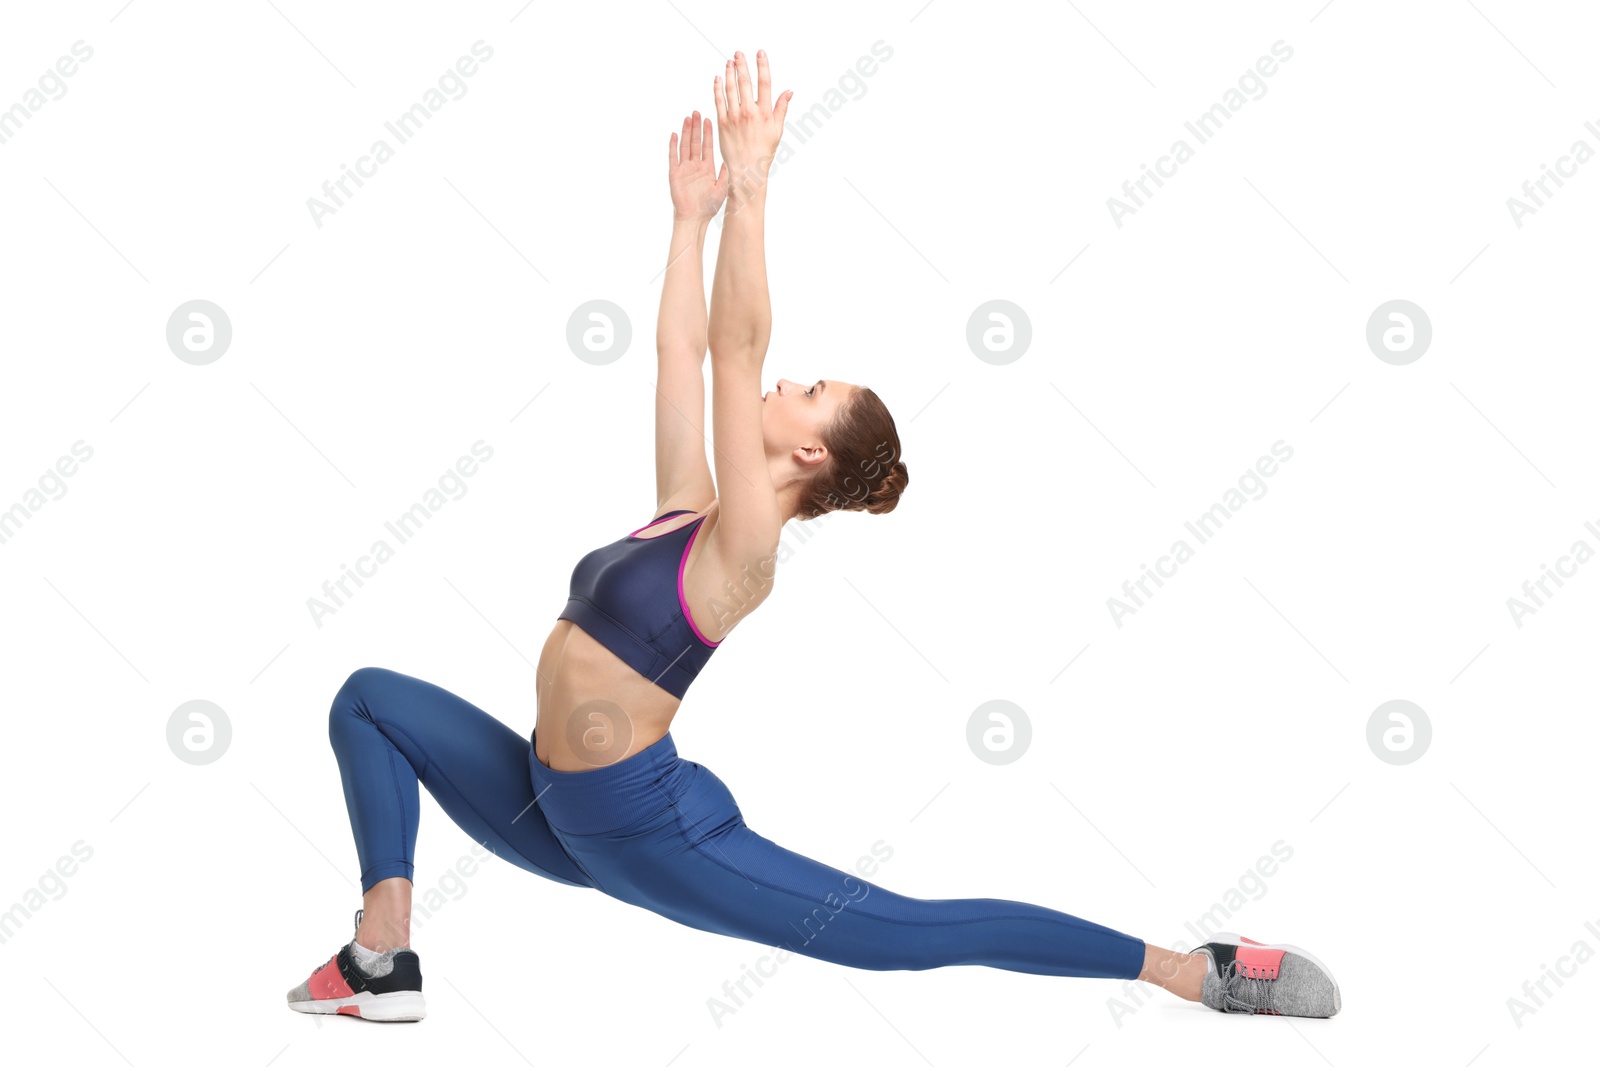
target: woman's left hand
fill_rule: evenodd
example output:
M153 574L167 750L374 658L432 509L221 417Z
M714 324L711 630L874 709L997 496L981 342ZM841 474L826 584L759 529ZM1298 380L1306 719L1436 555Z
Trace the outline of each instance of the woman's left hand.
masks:
M708 220L716 215L727 197L727 164L723 164L719 175L714 159L711 121L696 111L684 120L682 135L672 134L669 144L669 185L673 203L675 220Z

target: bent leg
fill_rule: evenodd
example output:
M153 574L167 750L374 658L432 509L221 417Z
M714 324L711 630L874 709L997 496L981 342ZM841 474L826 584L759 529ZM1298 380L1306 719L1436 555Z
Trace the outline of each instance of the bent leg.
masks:
M529 741L476 706L438 686L385 668L361 668L352 673L331 703L328 734L337 759L360 864L363 893L387 877L413 878L413 862L419 815L419 780L456 824L503 859L529 871L566 884L592 888L594 882L576 866L551 831L536 801L528 771Z

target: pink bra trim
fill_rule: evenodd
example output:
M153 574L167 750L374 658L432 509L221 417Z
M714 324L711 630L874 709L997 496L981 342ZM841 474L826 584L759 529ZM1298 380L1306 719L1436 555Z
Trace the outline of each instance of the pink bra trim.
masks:
M695 527L687 543L680 560L677 579L677 592L682 615L698 639L704 644L714 649L722 642L712 642L705 637L694 621L683 593L683 578L688 557L705 516L701 516L694 524Z

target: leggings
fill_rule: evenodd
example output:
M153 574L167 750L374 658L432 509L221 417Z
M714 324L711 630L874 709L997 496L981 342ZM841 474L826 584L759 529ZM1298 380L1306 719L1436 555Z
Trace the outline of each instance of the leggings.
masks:
M455 823L502 859L556 882L593 889L685 925L860 969L915 970L954 965L980 965L1033 974L1127 979L1139 976L1145 956L1142 940L1067 914L1027 903L996 899L920 899L896 893L783 848L748 828L727 786L705 767L679 757L670 735L611 765L580 772L553 771L536 759L533 743L469 702L431 683L381 668L361 668L351 675L332 702L329 727L359 858L363 893L383 878L412 877L421 782Z

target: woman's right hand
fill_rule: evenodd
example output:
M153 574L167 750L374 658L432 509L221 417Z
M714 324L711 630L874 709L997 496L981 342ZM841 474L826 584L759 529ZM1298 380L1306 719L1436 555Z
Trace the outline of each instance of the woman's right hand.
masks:
M756 92L752 91L747 62L743 52L735 52L736 60L726 63L724 76L714 80L714 99L718 122L718 140L723 159L737 180L754 172L756 177L763 178L773 159L783 131L788 104L794 92L786 91L773 101L769 63L765 51L758 51Z
M674 133L669 142L669 186L676 220L708 220L715 216L727 196L727 166L724 162L720 176L715 165L709 118L702 121L700 113L696 111L684 121L682 137Z

